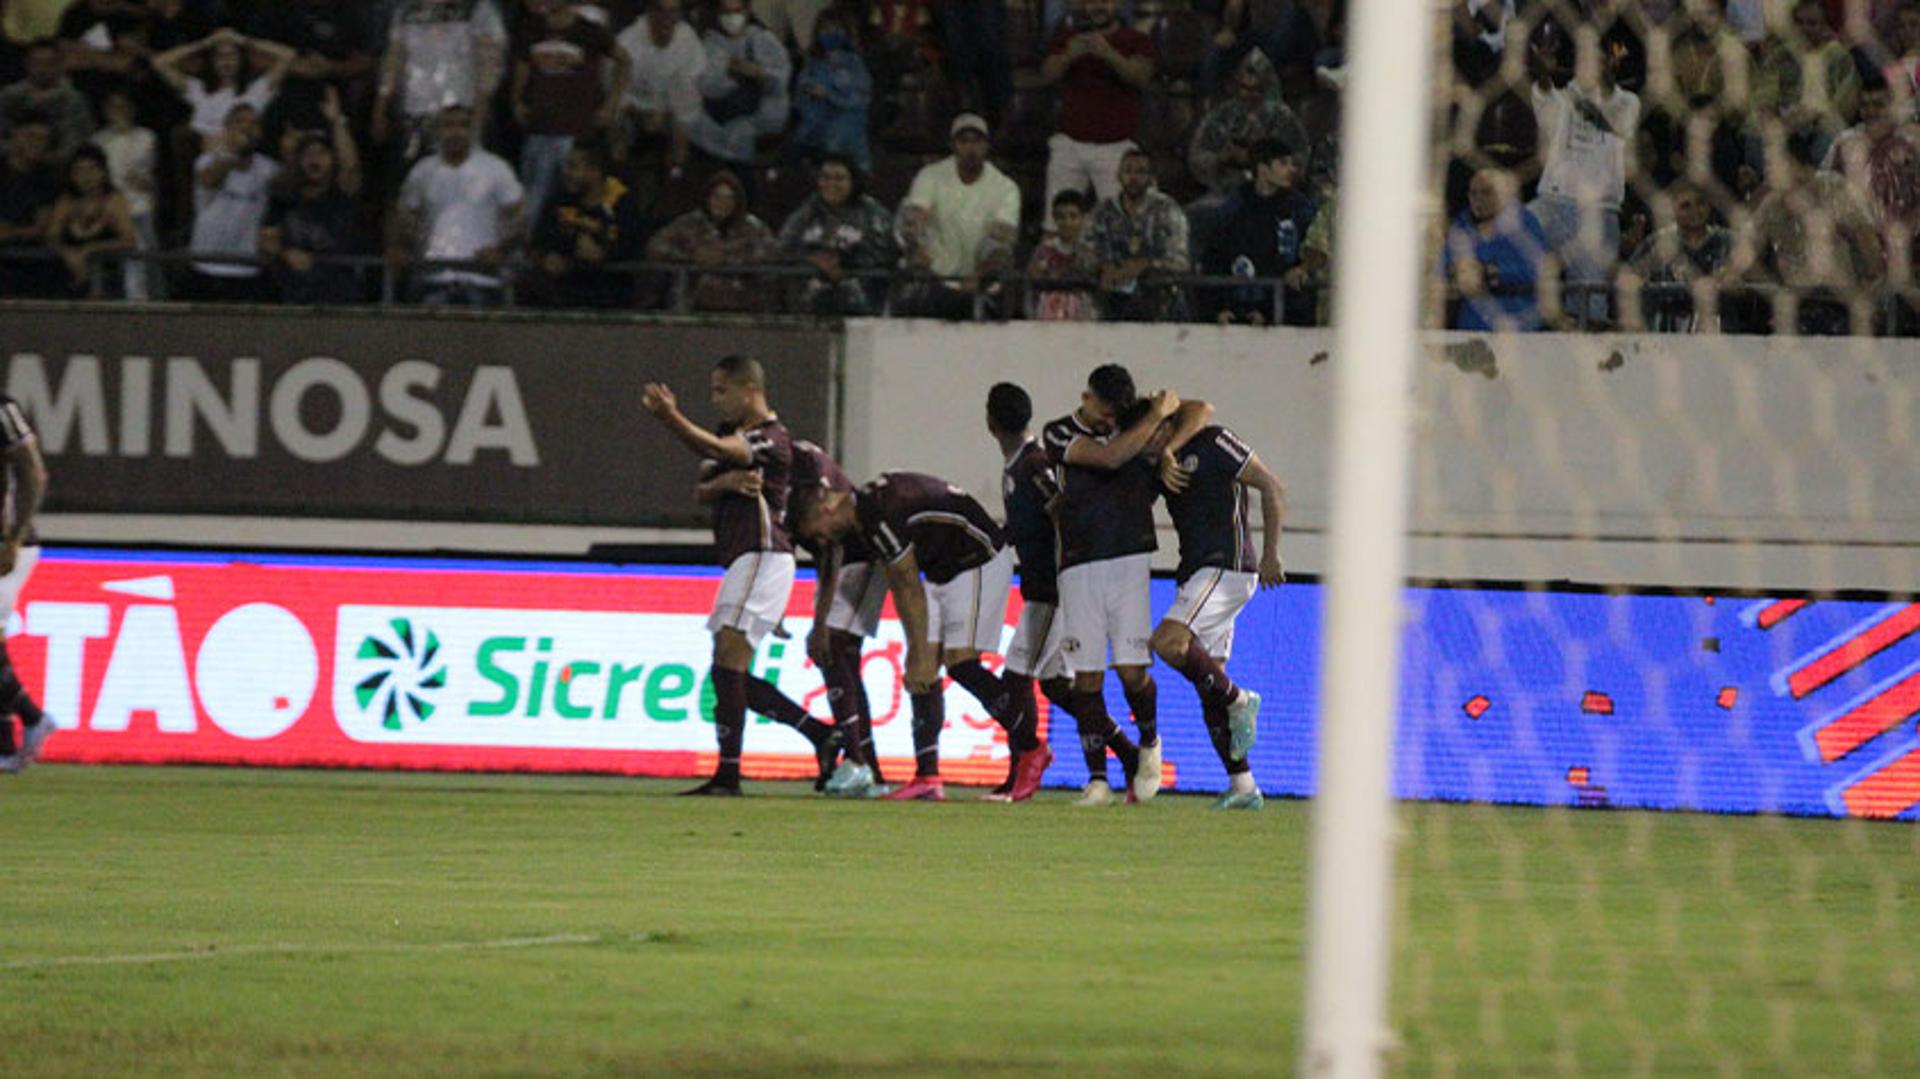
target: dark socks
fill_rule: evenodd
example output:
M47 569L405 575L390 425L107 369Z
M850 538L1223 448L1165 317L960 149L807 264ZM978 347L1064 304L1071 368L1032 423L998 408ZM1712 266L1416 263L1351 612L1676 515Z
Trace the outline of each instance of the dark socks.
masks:
M1158 741L1157 726L1157 685L1149 674L1139 686L1125 689L1125 696L1133 715L1134 722L1139 732L1141 746L1150 747Z
M1017 755L1038 747L1038 710L1033 678L1003 671L1001 680L1006 692L1009 708L1007 728L1010 746Z
M1128 775L1132 775L1138 764L1138 748L1120 730L1108 713L1102 691L1076 691L1074 695L1074 714L1079 722L1083 751L1086 755L1091 778L1103 778L1105 774L1105 751L1110 750L1120 759Z
M833 729L811 716L804 708L781 692L775 685L759 677L748 675L746 679L746 704L752 711L795 729L817 746Z
M738 786L740 779L740 768L747 706L749 677L745 672L716 668L711 672L715 694L714 719L719 751L719 761L714 777L716 783Z
M1007 732L1010 747L1017 753L1037 747L1036 723L1029 719L1026 709L1033 707L1030 679L1024 679L1025 693L1019 693L1007 679L990 673L975 659L951 665L947 669L948 674L981 702L990 716Z
M847 723L852 739L843 739L849 759L865 764L872 770L876 783L881 781L880 765L874 743L870 701L861 675L864 647L862 638L846 632L834 632L831 638L830 651L829 689L838 697L830 697L837 723Z
M1238 690L1229 677L1220 661L1206 652L1197 639L1190 639L1180 671L1194 686L1204 707L1228 708L1238 694Z
M43 718L43 713L39 706L25 690L14 669L3 641L0 641L0 715L17 714L26 727L36 726Z
M1203 715L1207 730L1217 756L1230 776L1251 771L1248 760L1233 761L1230 756L1230 745L1231 735L1225 706L1203 705Z
M911 695L912 731L915 753L916 775L922 777L939 777L939 742L944 723L944 702L942 693L937 690L929 693Z

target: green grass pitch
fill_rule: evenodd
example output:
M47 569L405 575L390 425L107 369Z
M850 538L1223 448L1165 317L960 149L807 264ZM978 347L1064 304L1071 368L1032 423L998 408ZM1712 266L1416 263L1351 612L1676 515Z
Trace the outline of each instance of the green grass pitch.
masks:
M677 784L602 779L49 767L1 783L0 1075L205 1074L1286 1074L1294 1058L1303 956L1307 804L1275 801L1261 814L1211 814L1204 799L1167 797L1143 807L1077 811L1055 793L1030 806L849 804L812 798L795 785L760 785L743 801L669 799ZM1920 1074L1920 833L1914 826L1428 805L1405 807L1395 973L1396 1070L1408 1074Z

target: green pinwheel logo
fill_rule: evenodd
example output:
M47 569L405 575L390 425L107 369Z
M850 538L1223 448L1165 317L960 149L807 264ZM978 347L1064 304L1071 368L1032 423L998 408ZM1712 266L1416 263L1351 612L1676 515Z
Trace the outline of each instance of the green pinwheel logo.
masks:
M394 618L384 630L368 634L361 642L355 657L367 674L355 685L355 697L363 713L379 716L384 728L398 731L409 723L422 723L431 717L436 707L432 700L447 684L447 667L441 660L441 643L433 631L417 629L408 618Z

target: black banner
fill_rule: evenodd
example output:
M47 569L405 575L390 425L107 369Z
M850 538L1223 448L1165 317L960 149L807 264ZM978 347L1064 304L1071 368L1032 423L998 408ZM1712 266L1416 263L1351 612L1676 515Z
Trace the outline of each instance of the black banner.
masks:
M770 398L796 436L827 442L833 366L833 336L824 330L446 313L156 311L120 308L14 309L4 312L5 389L27 409L53 472L47 512L281 515L647 526L700 526L708 517L691 499L695 463L641 408L641 386L652 380L670 384L696 422L711 423L707 383L714 360L732 351L754 354L768 369Z

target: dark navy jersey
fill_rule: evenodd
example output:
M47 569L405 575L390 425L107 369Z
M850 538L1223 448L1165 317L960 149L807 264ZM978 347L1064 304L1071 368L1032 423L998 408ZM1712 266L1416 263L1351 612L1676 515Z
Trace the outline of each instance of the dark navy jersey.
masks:
M788 508L784 523L789 533L813 555L816 562L822 561L825 553L819 546L800 539L794 513L801 503L798 494L807 490L851 492L855 487L840 466L818 445L808 440L793 441ZM870 561L870 553L856 535L841 541L843 567Z
M741 432L753 456L749 464L709 461L703 474L709 478L734 471L758 471L763 486L759 495L724 494L714 503L713 516L717 562L725 567L743 554L755 551L792 552L793 546L784 520L790 487L793 447L790 434L776 416L765 421ZM715 432L724 439L739 430L732 423L724 423Z
M1028 439L1006 464L1003 475L1003 496L1007 537L1018 553L1022 599L1030 602L1057 603L1056 527L1048 506L1059 488L1046 454L1037 441Z
M963 489L931 475L909 472L888 472L854 494L858 530L876 560L891 566L912 549L921 573L931 583L944 585L963 573L990 562L1005 545L1004 533L985 508Z
M1188 488L1180 493L1165 492L1168 511L1179 537L1181 555L1176 578L1182 584L1200 568L1213 567L1242 572L1257 572L1258 558L1253 544L1248 489L1238 481L1254 451L1229 429L1216 425L1203 428L1182 448L1177 458L1180 466L1191 474Z
M1086 438L1102 444L1113 436L1096 434L1073 413L1049 423L1043 430L1043 446L1061 491L1058 515L1058 565L1061 571L1076 565L1152 552L1157 548L1152 506L1159 490L1152 463L1138 458L1112 470L1066 464L1066 454L1073 443Z

